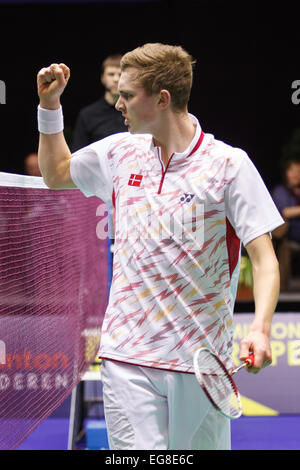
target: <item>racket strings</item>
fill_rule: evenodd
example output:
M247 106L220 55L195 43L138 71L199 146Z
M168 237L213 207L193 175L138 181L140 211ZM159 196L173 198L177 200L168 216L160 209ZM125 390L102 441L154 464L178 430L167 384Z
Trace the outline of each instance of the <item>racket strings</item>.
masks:
M240 416L241 412L241 406L238 392L230 376L222 366L215 356L208 351L203 350L198 356L195 371L198 379L209 398L222 413L232 418Z

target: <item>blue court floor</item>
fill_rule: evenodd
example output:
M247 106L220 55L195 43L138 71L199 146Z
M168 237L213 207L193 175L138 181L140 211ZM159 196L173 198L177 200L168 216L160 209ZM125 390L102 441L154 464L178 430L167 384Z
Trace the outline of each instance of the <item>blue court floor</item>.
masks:
M285 415L287 416L246 417L242 417L232 422L232 450L300 450L300 415ZM19 448L21 450L66 450L68 445L68 436L69 418L48 418L23 442Z
M242 417L237 420L233 421L231 426L232 432L232 450L300 450L300 415L281 415L277 416Z

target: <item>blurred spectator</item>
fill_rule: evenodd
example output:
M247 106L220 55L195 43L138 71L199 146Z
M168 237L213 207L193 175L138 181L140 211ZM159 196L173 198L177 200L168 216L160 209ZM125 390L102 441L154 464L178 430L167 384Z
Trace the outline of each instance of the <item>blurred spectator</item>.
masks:
M121 132L127 132L128 130L124 123L124 119L119 111L115 110L115 105L118 99L118 83L121 71L120 66L121 55L111 55L106 58L102 64L100 79L105 91L104 96L95 102L83 108L79 113L76 123L73 137L72 148L72 152L110 135Z
M291 257L293 252L300 252L300 160L296 158L290 158L285 161L283 180L282 184L276 186L272 193L274 201L285 220L285 224L274 231L273 235L275 247L279 261L280 266L281 284L281 290L288 290L291 273Z
M121 72L120 63L122 55L118 54L114 54L109 56L102 62L100 80L105 90L104 95L95 102L83 108L79 113L75 126L71 148L73 152L90 144L113 134L121 132L128 132L128 129L124 122L121 112L116 110L115 105L119 97L118 90L118 84ZM111 249L113 252L113 247L114 243L113 239L114 225L114 207L108 206L109 217L108 215L109 230L111 241Z
M38 163L38 154L33 152L27 155L24 160L24 170L26 175L35 176L41 176L41 175Z

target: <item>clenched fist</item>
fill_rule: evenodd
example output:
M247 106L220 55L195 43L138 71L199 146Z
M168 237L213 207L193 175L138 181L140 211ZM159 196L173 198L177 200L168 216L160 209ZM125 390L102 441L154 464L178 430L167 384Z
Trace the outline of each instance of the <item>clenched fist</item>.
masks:
M41 107L48 109L55 109L59 108L60 104L60 97L64 90L68 82L70 75L70 70L64 63L58 64L55 63L46 68L42 68L39 72L37 76L37 80L38 94L40 99L40 103Z

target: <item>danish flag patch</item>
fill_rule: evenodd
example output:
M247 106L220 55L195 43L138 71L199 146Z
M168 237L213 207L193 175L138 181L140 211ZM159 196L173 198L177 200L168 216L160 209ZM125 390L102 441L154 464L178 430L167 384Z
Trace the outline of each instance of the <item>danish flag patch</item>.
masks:
M143 177L142 175L132 174L131 175L129 179L128 184L128 185L133 186L138 186L138 188L141 184L142 179Z

